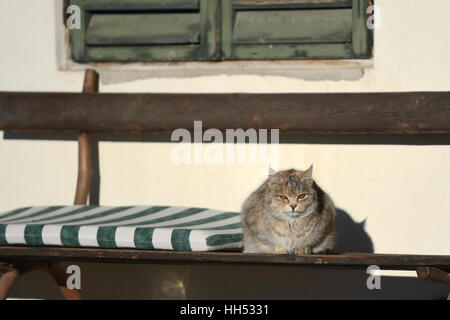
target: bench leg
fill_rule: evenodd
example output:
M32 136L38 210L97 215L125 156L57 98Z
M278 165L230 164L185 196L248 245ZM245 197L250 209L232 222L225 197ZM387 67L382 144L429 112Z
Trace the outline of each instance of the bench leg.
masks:
M443 270L433 267L418 267L416 271L419 279L425 280L442 283L450 284L450 274L447 272Z
M19 272L16 269L12 268L8 270L7 270L1 275L0 280L0 300L6 300L6 299L11 291L15 284L18 280L20 276Z
M22 275L28 272L37 270L44 271L50 274L58 286L61 293L66 300L80 300L82 299L79 291L75 289L71 289L67 288L67 283L68 275L60 263L56 262L37 262L35 263L26 263L24 264L20 263L16 266L3 264L0 264L0 269L3 273L0 278L0 300L4 300L7 298L13 287L20 277Z
M438 268L432 267L418 267L416 271L419 279L436 282L441 283L450 284L450 273L447 272ZM445 299L450 300L450 294L446 297L439 298L441 299Z

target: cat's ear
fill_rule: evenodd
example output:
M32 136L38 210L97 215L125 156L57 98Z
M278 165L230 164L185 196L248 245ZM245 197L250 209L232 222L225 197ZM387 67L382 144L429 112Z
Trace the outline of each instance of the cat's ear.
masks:
M313 165L311 165L303 174L303 175L301 179L306 182L311 182L313 181L312 174L313 169Z
M276 173L276 171L270 167L269 168L269 172L268 170L269 177L275 175Z
M268 181L269 183L273 183L277 181L278 181L278 177L276 173L278 173L275 170L270 167L269 166L269 170Z

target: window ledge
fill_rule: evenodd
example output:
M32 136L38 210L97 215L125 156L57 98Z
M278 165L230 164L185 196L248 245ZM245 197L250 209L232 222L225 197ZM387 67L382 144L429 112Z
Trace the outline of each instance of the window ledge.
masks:
M138 63L101 63L79 64L67 59L65 64L60 67L64 70L83 70L89 68L95 69L101 73L102 83L107 84L119 83L148 78L179 78L220 75L245 75L278 76L301 79L311 81L332 80L330 81L349 80L357 80L363 77L365 69L372 67L374 60L334 60L264 61L234 61L212 62L184 62Z

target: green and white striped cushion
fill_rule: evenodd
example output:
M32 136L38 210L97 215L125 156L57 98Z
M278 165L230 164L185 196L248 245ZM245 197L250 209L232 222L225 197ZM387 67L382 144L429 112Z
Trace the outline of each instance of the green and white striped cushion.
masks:
M206 209L169 206L135 206L117 207L95 206L36 206L17 209L0 214L0 245L58 246L75 247L158 249L185 251L208 251L226 249L242 249L242 230L239 213Z

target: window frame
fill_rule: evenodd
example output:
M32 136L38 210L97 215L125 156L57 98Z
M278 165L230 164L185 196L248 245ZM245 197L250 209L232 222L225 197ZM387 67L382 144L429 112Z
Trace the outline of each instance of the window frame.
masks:
M259 61L282 60L299 61L307 59L325 60L330 59L368 59L372 57L373 37L373 31L367 27L367 10L370 0L328 0L317 2L310 0L272 0L270 4L265 0L179 0L175 5L169 0L134 0L126 7L138 10L145 10L150 11L179 9L198 10L200 15L200 44L176 45L99 46L90 46L86 44L86 33L91 13L102 10L114 11L124 7L124 2L109 0L66 0L65 7L69 4L75 4L80 7L82 15L82 30L73 30L69 32L72 61L79 63L110 63L141 62L160 63L178 61L188 62L203 61L209 62L220 61ZM233 16L236 10L246 10L255 8L272 9L352 8L352 42L331 43L267 44L259 44L247 45L233 44L232 38Z

